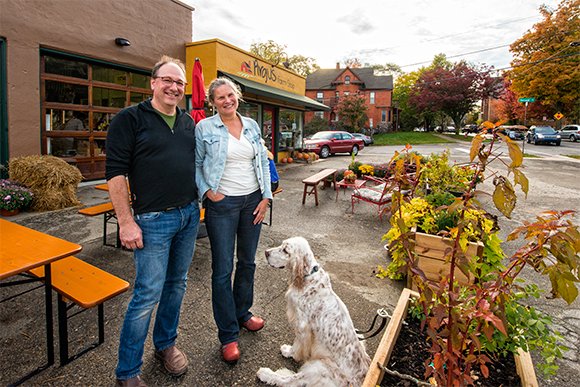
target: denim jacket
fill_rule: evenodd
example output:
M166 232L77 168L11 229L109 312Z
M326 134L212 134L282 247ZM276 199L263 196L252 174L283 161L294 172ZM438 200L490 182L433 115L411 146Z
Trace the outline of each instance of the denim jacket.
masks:
M201 120L196 126L195 130L196 144L196 180L199 196L203 202L205 198L205 192L210 189L216 194L224 170L227 156L229 135L228 129L223 123L221 117L217 114L211 117ZM261 142L261 133L258 124L252 119L243 117L238 114L242 122L242 135L248 139L254 150L253 167L263 198L272 199L269 166L266 149Z

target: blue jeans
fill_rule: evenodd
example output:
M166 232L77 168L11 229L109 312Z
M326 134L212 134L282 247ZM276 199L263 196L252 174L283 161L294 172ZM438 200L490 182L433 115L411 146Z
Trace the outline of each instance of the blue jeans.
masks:
M244 323L252 317L250 310L253 303L253 294L255 266L255 257L261 230L261 224L253 225L254 217L253 212L262 199L262 193L258 190L251 194L242 196L227 196L215 203L206 198L204 202L205 211L205 221L212 251L212 302L214 318L219 331L218 336L221 343L226 344L237 341L238 337L240 324ZM235 275L232 288L232 274L234 266L234 252L237 238L237 245L236 254L237 258Z
M128 379L140 374L145 340L147 336L153 310L158 303L153 334L153 340L156 352L174 346L176 338L181 306L186 287L188 268L193 257L200 216L198 201L193 203L161 212L154 212L137 215L133 218L142 231L144 248L134 250L136 273L133 296L126 313L120 337L119 354L119 362L116 369L117 379Z

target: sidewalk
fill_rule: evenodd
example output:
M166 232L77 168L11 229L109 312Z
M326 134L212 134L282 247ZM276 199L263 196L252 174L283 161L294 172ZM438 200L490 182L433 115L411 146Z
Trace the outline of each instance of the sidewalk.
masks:
M146 341L142 376L149 386L265 386L254 376L260 367L299 369L300 365L280 355L280 345L292 343L294 336L286 317L286 301L284 295L288 285L289 272L270 268L264 257L264 251L293 236L303 236L309 240L314 253L325 270L330 274L333 288L347 306L356 328L367 330L378 308L384 307L392 313L404 283L378 278L373 274L378 265L388 265L382 237L388 231L389 221L379 221L373 208L366 203L358 203L351 214L350 190L337 194L332 188L319 191L319 206L314 206L314 196L308 196L302 206L303 179L325 168L346 168L350 162L350 156L337 156L311 164L281 164L277 166L283 191L274 200L273 226L264 226L256 258L257 263L253 313L266 320L266 327L255 334L242 330L240 336L241 360L235 365L227 365L221 359L220 347L211 308L211 257L208 238L198 239L189 274L188 289L184 300L177 343L188 357L190 364L187 374L179 378L168 377L160 362L154 358L151 337ZM44 362L44 318L38 290L1 305L1 352L0 385L6 385ZM77 214L78 207L44 214L22 214L9 220L82 245L84 250L76 256L133 284L134 266L131 252L102 245L102 217L89 218ZM131 297L131 290L105 303L106 342L63 368L56 364L22 385L27 386L114 386L119 334L126 308ZM90 310L70 320L71 352L96 340L96 310ZM580 322L580 308L577 300L569 309L556 302L560 320L568 329L567 344L578 343L579 324L576 330L571 322ZM538 374L540 386L569 386L571 381L580 379L580 369L574 367L577 359L571 359L560 369L558 377L547 382ZM92 188L101 181L81 185L78 192L79 199L87 206L108 201L108 193ZM357 162L386 162L393 152L371 147L357 157ZM367 351L372 357L381 339L381 334L367 341ZM566 320L564 314L570 314L577 320ZM55 328L55 344L59 334ZM576 356L578 352L576 348L571 351ZM527 204L536 204L531 198ZM547 303L542 299L537 303Z

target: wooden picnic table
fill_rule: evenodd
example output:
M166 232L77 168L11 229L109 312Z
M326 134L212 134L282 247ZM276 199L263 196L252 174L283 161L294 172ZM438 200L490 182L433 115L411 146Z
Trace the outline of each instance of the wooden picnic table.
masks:
M336 184L336 175L337 169L326 168L315 174L303 180L302 183L304 183L304 188L302 204L306 203L305 202L306 196L313 194L315 195L315 204L318 205L318 197L317 188L318 184L322 181L327 181L331 182L334 186L335 191L337 189Z
M22 280L0 283L0 287L8 287L17 286L36 281L44 281L46 322L47 358L47 363L33 371L11 385L15 386L19 384L54 364L53 314L52 307L52 287L51 264L57 261L70 256L82 250L82 246L31 229L5 220L0 219L0 269L0 280L5 280L11 277L22 274L32 269L44 266L44 276L38 278L28 277ZM4 302L28 292L23 292L7 298L0 301Z

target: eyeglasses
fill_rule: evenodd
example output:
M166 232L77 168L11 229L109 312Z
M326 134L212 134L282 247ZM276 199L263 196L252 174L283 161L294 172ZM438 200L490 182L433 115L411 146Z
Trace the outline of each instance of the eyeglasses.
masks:
M162 84L167 87L171 87L174 82L178 88L183 88L189 83L178 80L174 80L170 77L155 77L155 79L161 79Z

